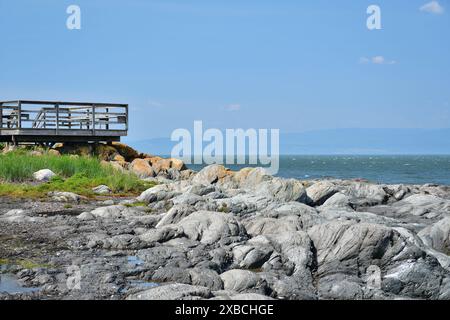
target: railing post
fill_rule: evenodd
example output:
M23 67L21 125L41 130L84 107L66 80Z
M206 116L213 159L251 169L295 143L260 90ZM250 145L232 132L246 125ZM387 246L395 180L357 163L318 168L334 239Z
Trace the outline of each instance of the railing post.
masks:
M56 133L58 136L59 132L59 105L58 102L55 106L56 112Z
M95 105L92 105L92 129L93 135L94 137L96 133L95 130L95 116L96 118L95 111Z
M3 127L3 103L0 103L0 131Z
M128 104L125 105L126 115L126 119L125 123L126 122L125 126L125 130L128 131L128 120L129 122L128 115Z
M21 121L21 109L22 111L21 105L21 101L18 101L18 127L20 130L22 126Z
M106 112L105 118L106 122L105 127L106 130L109 130L109 119L110 121L109 112L109 108L105 108ZM101 124L100 127L101 129Z

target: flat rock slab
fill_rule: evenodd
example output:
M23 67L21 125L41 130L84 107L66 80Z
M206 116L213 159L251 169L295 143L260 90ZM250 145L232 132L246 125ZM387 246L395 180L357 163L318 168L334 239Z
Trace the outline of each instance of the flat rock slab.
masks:
M193 297L208 298L211 296L211 292L209 288L198 286L194 286L185 284L175 283L176 284L171 284L152 288L135 294L130 295L126 300L180 300L189 298Z

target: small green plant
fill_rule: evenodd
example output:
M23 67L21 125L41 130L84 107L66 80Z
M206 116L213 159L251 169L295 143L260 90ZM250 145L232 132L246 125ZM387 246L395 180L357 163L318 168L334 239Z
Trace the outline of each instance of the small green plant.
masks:
M145 213L149 214L153 213L153 209L149 208L145 208L144 211Z
M227 213L231 212L230 211L230 210L226 203L222 203L221 207L218 210L218 212Z

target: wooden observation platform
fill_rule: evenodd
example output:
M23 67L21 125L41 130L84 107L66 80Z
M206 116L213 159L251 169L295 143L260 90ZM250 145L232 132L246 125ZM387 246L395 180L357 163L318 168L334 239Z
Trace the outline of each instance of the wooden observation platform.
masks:
M120 136L127 136L128 126L128 104L91 103L71 102L37 101L18 100L16 101L0 101L0 142L25 143L46 143L69 142L105 142L120 141Z

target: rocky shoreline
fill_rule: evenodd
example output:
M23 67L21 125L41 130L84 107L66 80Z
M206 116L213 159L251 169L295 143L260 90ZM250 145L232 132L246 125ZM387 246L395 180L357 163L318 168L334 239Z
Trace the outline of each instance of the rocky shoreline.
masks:
M219 165L211 165L196 173L173 161L165 162L159 158L158 176L152 166L147 177L160 183L135 198L116 198L107 195L98 199L51 199L41 201L0 198L0 245L1 277L14 276L19 285L38 288L32 292L0 293L0 299L297 299L450 299L450 187L434 185L382 185L361 181L339 180L304 181L268 176L262 168L250 168L232 172Z

